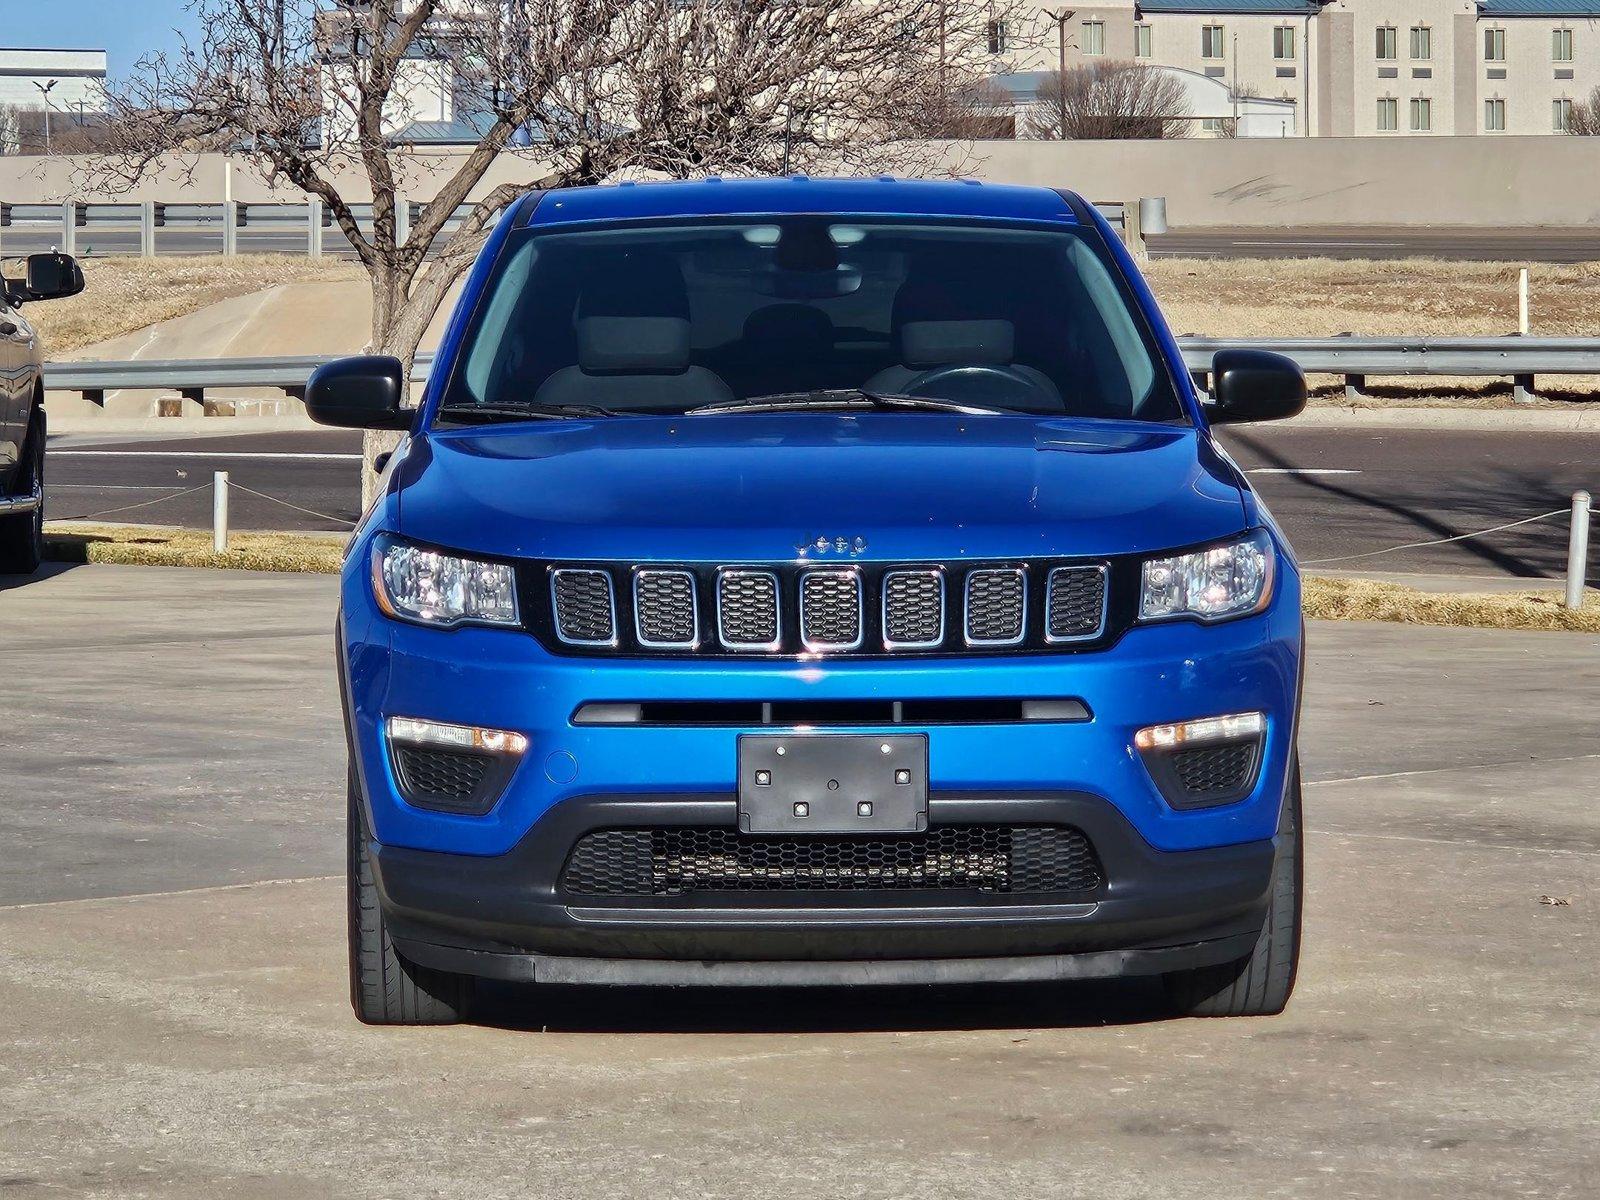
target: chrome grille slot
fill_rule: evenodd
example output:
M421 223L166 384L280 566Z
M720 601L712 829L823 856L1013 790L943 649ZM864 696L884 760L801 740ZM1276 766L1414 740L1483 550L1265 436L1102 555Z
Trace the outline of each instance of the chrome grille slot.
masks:
M719 639L729 649L753 651L774 651L781 647L779 590L777 576L770 571L739 569L723 569L717 577L717 616Z
M687 571L642 569L634 576L635 627L639 645L654 649L694 649L699 643L698 609L694 576Z
M1026 578L1022 567L972 570L967 576L965 594L966 603L965 622L966 642L974 646L1003 646L1021 643L1026 629Z
M1049 573L1046 609L1046 637L1051 643L1089 639L1098 636L1105 624L1107 591L1106 584L1107 569L1103 566L1057 567Z
M849 650L859 646L863 638L863 614L861 574L853 569L808 571L801 579L800 613L802 644L809 650Z
M883 628L884 644L887 649L914 649L934 647L942 643L944 636L944 608L943 579L939 570L899 570L886 573L883 580Z
M615 603L610 574L604 570L564 568L551 572L551 589L556 631L561 640L573 645L610 646L616 643Z

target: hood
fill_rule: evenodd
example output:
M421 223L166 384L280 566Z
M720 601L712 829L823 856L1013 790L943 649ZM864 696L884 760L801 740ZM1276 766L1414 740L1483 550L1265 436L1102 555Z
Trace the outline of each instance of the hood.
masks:
M648 561L782 561L800 557L899 560L1101 555L1157 551L1227 536L1245 527L1238 477L1197 429L1145 423L932 414L790 412L778 414L619 418L506 425L435 431L414 439L391 479L403 535L443 546L511 557Z

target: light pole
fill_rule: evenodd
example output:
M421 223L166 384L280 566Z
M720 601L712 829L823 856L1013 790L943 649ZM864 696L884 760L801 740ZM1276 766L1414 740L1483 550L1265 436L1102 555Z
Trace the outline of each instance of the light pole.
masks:
M1047 10L1050 17L1058 26L1058 78L1057 82L1059 113L1058 137L1065 139L1067 122L1065 81L1066 59L1066 25L1075 15L1075 10L1066 8Z
M34 85L41 93L44 106L44 126L46 149L46 157L52 156L50 121L51 106L50 101L50 93L57 84L58 80L52 79L45 84L35 80Z

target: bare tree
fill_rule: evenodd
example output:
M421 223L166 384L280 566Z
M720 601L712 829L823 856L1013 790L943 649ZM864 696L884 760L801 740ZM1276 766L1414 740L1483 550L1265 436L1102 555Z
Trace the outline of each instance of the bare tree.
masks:
M1581 136L1600 136L1600 85L1591 91L1587 100L1575 101L1572 105L1567 128L1569 134Z
M1173 75L1141 63L1098 59L1046 75L1041 83L1037 102L1027 116L1027 136L1044 139L1151 139L1187 137L1190 112L1180 81Z
M202 33L175 53L143 59L132 78L107 89L118 140L92 171L94 186L116 189L169 166L173 156L225 143L273 181L287 183L322 201L369 275L373 301L371 348L411 361L435 312L481 248L496 215L531 185L572 186L637 171L669 175L827 170L928 172L942 161L938 148L903 140L909 116L932 97L970 92L987 75L987 11L929 0L191 0ZM442 96L476 141L456 155L423 154L408 142L408 130L426 115L416 99ZM408 187L429 196L409 223L397 214ZM371 223L358 221L356 209L370 199Z

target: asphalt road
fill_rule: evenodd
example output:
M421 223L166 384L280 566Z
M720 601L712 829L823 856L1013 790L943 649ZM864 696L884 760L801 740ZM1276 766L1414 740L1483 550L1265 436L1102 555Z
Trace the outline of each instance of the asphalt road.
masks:
M0 822L0 1193L13 1200L69 1196L198 1200L621 1198L875 1197L1472 1200L1593 1197L1600 1156L1599 812L1593 802L1600 661L1594 636L1312 622L1302 741L1306 779L1306 934L1294 1001L1281 1018L1159 1021L1148 980L1082 986L754 991L490 988L484 1019L468 1028L373 1030L351 1017L344 954L342 739L330 653L336 581L326 577L108 567L57 568L0 583L8 639L0 727L8 732Z
M1566 506L1575 489L1600 490L1600 434L1297 428L1290 424L1226 431L1224 437L1308 564L1358 569L1557 577L1565 570L1566 521L1559 518L1457 543L1354 558L1408 543L1448 538ZM209 492L180 493L205 484L216 470L228 470L232 482L322 515L313 515L234 489L230 507L235 528L345 529L358 518L357 464L360 436L339 430L215 437L113 439L70 435L51 440L47 504L52 519L104 514L103 520L209 527L211 508Z
M1501 228L1384 226L1322 227L1297 226L1280 228L1240 227L1187 227L1146 239L1150 254L1156 257L1296 258L1392 259L1409 257L1524 262L1584 262L1600 259L1600 229Z

